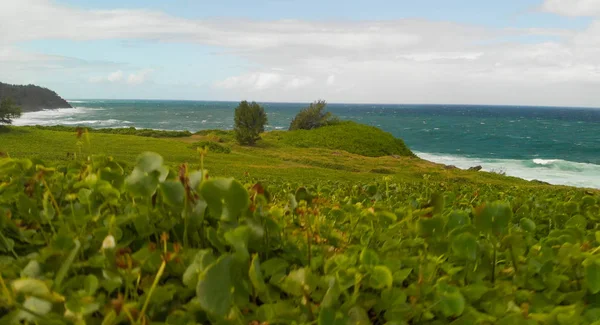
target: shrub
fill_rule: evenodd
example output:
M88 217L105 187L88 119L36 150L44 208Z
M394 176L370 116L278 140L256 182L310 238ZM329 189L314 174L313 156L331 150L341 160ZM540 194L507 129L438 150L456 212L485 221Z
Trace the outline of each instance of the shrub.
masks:
M124 135L131 135L144 137L161 138L165 138L188 137L192 135L192 133L188 131L172 131L166 130L144 129L137 129L134 127L130 127L126 128L87 128L90 133L119 134ZM78 129L86 128L86 127L56 125L50 126L43 126L37 125L35 126L28 126L28 128L32 128L44 130L67 132L77 132Z
M246 101L242 101L235 110L235 127L234 129L237 142L243 145L254 145L260 138L260 133L264 132L264 128L268 120L264 108L255 102L249 103Z
M302 110L298 113L292 121L290 125L289 130L297 130L301 129L308 130L317 128L338 122L338 119L329 112L325 112L326 107L327 103L323 100L318 100Z
M299 130L284 132L281 133L283 144L295 147L306 148L324 148L334 150L341 150L358 155L376 157L394 155L412 157L416 157L401 139L396 138L391 134L375 127L361 124L350 121L344 121L339 123L312 130Z
M12 124L12 119L20 117L21 113L21 108L15 105L11 98L3 98L0 102L0 124Z
M199 148L203 148L208 147L209 152L218 153L222 153L229 154L231 151L231 149L218 143L210 141L198 141L200 142L196 142L189 146L190 148L194 149Z

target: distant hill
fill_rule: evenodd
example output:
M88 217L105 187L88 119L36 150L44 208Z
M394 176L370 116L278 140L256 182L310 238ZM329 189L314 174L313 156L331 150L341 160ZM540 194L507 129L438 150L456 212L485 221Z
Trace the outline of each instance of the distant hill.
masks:
M24 112L41 110L44 109L69 108L73 107L69 103L52 90L34 85L13 85L0 82L0 99L7 97L12 98L17 105L21 107Z

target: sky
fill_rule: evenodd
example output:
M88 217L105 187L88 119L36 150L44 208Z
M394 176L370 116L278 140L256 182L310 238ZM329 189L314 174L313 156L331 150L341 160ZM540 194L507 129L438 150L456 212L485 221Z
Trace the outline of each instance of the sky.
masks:
M0 0L0 81L16 84L36 84L48 87L67 99L134 99L247 100L284 102L307 102L319 99L342 103L414 103L579 106L600 107L600 0L364 0L218 0Z

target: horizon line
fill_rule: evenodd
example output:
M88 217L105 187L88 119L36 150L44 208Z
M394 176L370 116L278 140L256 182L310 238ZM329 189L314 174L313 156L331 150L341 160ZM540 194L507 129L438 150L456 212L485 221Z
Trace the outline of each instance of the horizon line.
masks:
M394 105L405 106L409 105L422 106L476 106L499 107L521 107L544 108L570 108L593 109L600 109L600 106L571 106L549 105L517 104L466 104L458 103L454 104L446 103L395 103L373 102L327 102L327 104L342 105ZM68 102L73 101L90 101L99 100L106 101L173 101L196 102L209 102L232 103L237 103L242 101L240 100L214 100L182 99L152 99L130 98L113 99L103 98L74 98L70 99L64 99ZM255 102L265 104L309 104L315 101L253 101Z

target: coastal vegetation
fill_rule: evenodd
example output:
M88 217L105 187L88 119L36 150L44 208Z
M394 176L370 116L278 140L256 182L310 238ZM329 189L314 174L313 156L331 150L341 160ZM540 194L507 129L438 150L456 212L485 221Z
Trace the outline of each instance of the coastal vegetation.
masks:
M15 105L11 98L4 98L0 100L0 126L4 125L8 125L12 124L13 119L17 118L21 116L21 108Z
M188 137L192 135L192 133L188 131L159 130L151 129L138 129L134 127L128 127L126 128L93 128L87 129L88 132L110 134L133 135L137 136L159 138L165 138ZM43 130L47 130L67 132L77 132L80 130L84 130L81 127L73 126L53 125L55 126L43 126L37 125L35 126L27 126L23 128L31 128Z
M34 85L13 85L0 82L0 99L11 98L17 106L21 107L23 112L35 111L44 109L67 108L71 108L71 105L67 101L62 98L55 92L46 88Z
M265 126L268 122L267 116L262 106L255 102L242 101L235 110L234 123L235 123L234 130L238 143L246 145L253 145L260 139L260 135L264 130Z
M327 104L325 100L319 100L312 103L307 107L301 110L295 117L292 121L289 128L290 131L297 130L309 130L319 128L323 126L330 125L338 122L339 120L329 112L325 112Z
M367 157L330 149L296 147L285 142L276 131L264 134L254 147L239 146L235 141L216 142L201 134L185 138L158 139L117 134L79 133L12 127L9 132L0 134L0 146L7 157L0 159L0 316L1 324L240 324L512 324L586 324L600 321L596 296L600 293L600 268L598 264L600 196L592 190L540 185L495 174L451 170L410 157ZM198 150L197 141L210 141L232 148L229 154ZM64 160L59 148L80 148L75 156ZM357 169L351 172L325 166L326 161ZM323 131L352 126L344 123L305 132ZM392 174L380 175L369 172L375 168L392 170ZM30 143L39 155L18 146ZM38 145L32 139L55 139ZM300 157L309 161L304 163L292 161Z

